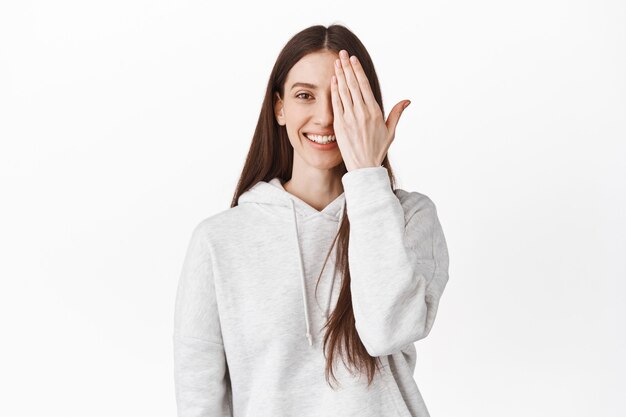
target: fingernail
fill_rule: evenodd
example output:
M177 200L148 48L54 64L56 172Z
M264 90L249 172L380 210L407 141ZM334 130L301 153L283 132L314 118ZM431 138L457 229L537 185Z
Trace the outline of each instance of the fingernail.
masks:
M407 108L411 103L409 100L407 103L406 102L403 108L403 110Z

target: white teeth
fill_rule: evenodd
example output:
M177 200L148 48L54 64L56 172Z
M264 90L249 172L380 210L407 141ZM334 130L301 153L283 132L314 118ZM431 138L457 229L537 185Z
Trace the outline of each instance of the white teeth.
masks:
M317 143L325 144L336 140L336 138L334 135L326 136L321 136L309 134L305 134L306 137L313 141Z

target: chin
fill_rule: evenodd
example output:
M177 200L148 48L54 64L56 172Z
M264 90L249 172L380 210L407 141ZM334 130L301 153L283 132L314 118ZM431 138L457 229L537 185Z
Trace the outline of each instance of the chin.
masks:
M322 170L330 170L335 169L340 166L344 166L343 161L340 157L337 161L336 157L330 158L331 157L321 158L317 158L309 156L308 158L305 158L306 163L311 167Z

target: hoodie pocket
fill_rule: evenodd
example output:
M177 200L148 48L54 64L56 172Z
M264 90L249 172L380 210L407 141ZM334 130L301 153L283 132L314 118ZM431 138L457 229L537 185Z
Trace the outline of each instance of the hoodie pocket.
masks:
M411 413L406 405L398 386L394 378L388 363L383 366L382 371L382 377L387 389L385 391L390 398L389 399L394 406L396 411L396 415L400 417L412 417Z

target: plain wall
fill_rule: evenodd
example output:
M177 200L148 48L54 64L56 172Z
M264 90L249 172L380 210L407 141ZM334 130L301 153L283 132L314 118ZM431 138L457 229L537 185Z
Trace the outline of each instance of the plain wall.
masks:
M354 31L371 53L381 83L386 113L400 100L412 100L401 119L388 154L401 188L427 194L435 202L449 247L451 276L431 335L416 343L418 358L415 378L432 416L585 416L619 417L626 414L622 396L625 380L626 177L626 3L618 1L558 1L330 2L223 2L131 0L102 2L40 1L0 3L0 325L3 334L0 346L0 416L174 416L172 333L175 291L191 229L203 219L228 208L256 124L269 73L280 50L291 36L310 25L340 23Z

